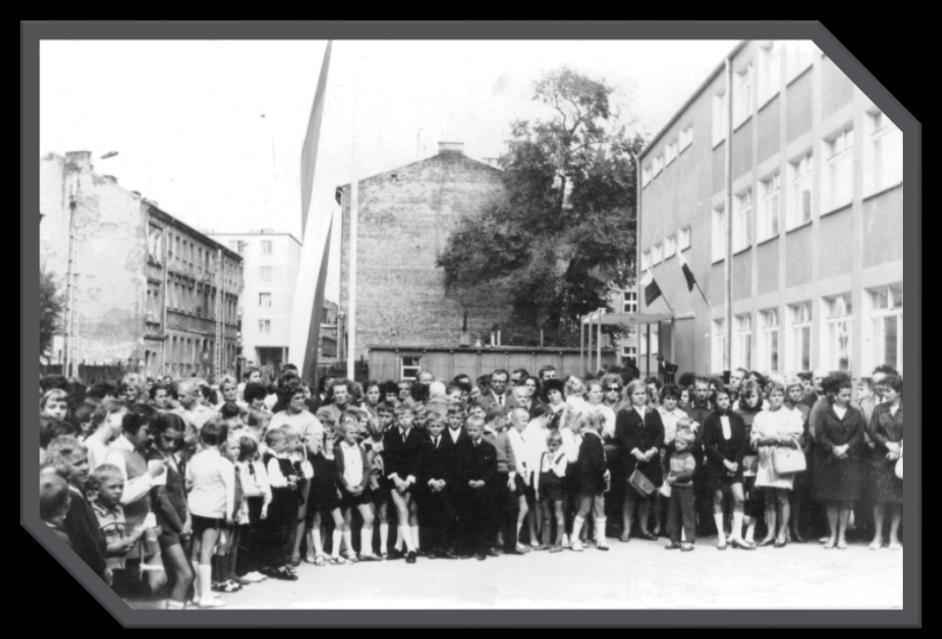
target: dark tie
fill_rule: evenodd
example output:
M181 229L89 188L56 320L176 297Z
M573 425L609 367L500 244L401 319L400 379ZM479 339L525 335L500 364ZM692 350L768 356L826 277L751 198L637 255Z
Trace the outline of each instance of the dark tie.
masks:
M504 404L504 397L503 395L499 395L498 397L498 401L499 405L503 406Z

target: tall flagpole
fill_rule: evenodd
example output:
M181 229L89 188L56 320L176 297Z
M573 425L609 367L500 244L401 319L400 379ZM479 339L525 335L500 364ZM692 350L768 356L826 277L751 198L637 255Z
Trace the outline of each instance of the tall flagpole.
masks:
M357 77L356 62L354 58L353 87L353 106L351 110L353 118L351 138L351 188L350 211L350 263L348 295L348 320L347 377L351 380L355 380L356 324L357 293L358 231L358 187L356 165L356 119Z

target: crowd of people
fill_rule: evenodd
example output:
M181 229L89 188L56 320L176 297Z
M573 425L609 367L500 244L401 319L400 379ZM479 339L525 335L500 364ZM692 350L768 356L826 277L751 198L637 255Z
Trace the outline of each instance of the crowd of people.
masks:
M609 539L666 539L667 550L694 551L697 538L716 537L716 548L751 550L816 540L826 549L843 549L862 536L871 549L898 549L902 507L902 377L889 366L878 367L870 377L854 380L844 372L805 372L788 379L737 368L721 378L680 374L677 384L635 378L618 369L564 379L555 368L498 370L474 380L463 374L445 382L422 370L414 380L359 383L325 376L313 390L290 365L276 381L265 384L256 368L241 381L226 377L215 387L198 378L150 380L131 372L118 383L84 384L55 375L40 380L40 518L119 594L162 593L169 609L222 607L224 595L265 579L295 580L302 560L318 566L389 560L488 558L512 553L609 550Z

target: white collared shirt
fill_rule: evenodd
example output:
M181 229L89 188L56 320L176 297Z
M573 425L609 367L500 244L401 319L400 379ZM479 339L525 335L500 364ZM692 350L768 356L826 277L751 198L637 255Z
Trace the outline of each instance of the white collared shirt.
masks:
M665 436L665 444L672 442L676 433L677 422L682 417L688 416L685 412L677 407L670 411L664 410L662 406L657 408L660 415L664 428Z
M218 447L208 447L195 455L186 466L187 481L193 485L188 497L189 508L192 514L203 517L217 519L224 519L228 513L233 513L235 508L235 472L233 464L220 454Z
M462 432L461 428L453 429L449 427L445 430L447 430L451 439L453 443L457 444L458 439Z
M357 486L362 482L364 471L360 447L358 444L348 445L345 441L341 441L340 446L344 462L344 470L343 477L350 486Z

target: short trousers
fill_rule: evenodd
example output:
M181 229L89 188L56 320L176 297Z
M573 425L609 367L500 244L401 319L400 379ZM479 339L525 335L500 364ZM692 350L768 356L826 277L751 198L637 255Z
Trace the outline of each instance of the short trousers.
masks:
M358 506L372 503L372 496L370 490L365 490L360 494L355 496L341 489L341 508L359 507Z
M225 520L221 518L210 518L199 516L195 514L191 516L193 535L201 535L204 531L212 529L219 530L224 526Z

